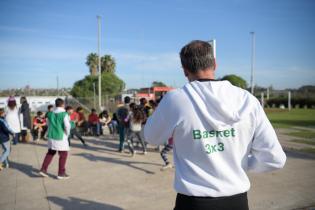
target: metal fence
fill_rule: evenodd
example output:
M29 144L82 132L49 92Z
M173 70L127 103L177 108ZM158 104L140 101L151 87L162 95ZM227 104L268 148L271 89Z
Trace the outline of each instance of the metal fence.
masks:
M86 111L90 111L93 108L97 110L99 112L105 110L109 111L110 112L115 112L117 105L118 102L115 97L113 97L105 96L101 98L101 111L98 105L98 98L90 97L79 97L75 98L71 96L68 96L66 101L68 105L70 105L75 108L79 106L83 107Z

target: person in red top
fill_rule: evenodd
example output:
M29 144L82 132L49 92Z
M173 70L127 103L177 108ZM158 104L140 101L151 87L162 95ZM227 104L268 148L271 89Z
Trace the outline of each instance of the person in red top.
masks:
M78 115L77 116L77 123L76 121L77 128L79 128L81 133L83 133L83 134L87 131L89 127L88 122L87 122L84 114L83 109L82 107L77 107L76 111Z
M100 134L100 124L98 114L97 114L95 109L93 108L91 111L91 113L88 118L88 120L89 126L92 132L92 134L99 136Z
M84 146L88 146L87 145L79 132L77 131L76 124L78 121L79 115L76 111L75 112L71 106L67 106L66 108L66 112L69 114L71 127L70 134L68 137L69 147L71 144L71 138L73 138L75 136L81 141Z
M37 112L37 116L33 118L33 129L34 141L36 136L37 137L36 140L37 144L41 138L45 136L44 135L47 129L47 125L45 117L43 112L39 111Z

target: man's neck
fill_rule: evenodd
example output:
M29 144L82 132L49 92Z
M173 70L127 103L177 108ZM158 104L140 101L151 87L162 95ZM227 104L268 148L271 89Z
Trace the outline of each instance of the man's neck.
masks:
M188 76L188 80L191 82L197 80L213 80L215 79L214 70L208 69L200 71L199 71L195 74L189 74Z

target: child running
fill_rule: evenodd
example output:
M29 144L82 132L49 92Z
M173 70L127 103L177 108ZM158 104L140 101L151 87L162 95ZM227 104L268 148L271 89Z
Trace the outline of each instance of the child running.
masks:
M3 168L3 164L7 169L9 167L8 158L8 157L10 153L10 140L9 135L14 135L14 133L11 129L8 124L5 120L4 118L5 116L5 112L3 108L0 108L0 142L3 149L3 152L1 156L0 157L0 172Z
M69 146L71 146L71 141L70 141L73 136L75 136L81 141L84 146L87 146L86 142L84 140L80 134L77 130L76 127L76 123L78 120L78 115L71 106L67 106L66 109L66 111L70 117L70 123L71 127L70 134L68 137Z
M129 117L129 122L130 128L127 137L127 141L129 149L133 157L135 155L135 151L133 145L133 138L136 137L137 137L143 149L143 154L146 154L146 147L143 139L142 139L140 134L142 126L142 122L146 120L146 118L144 112L143 112L141 107L139 106L133 105L135 106L131 106L132 108Z
M167 155L172 149L173 151L173 138L171 138L173 137L169 138L167 143L163 149L162 150L160 154L165 164L161 169L161 171L163 171L170 168L173 168L173 166L169 161Z

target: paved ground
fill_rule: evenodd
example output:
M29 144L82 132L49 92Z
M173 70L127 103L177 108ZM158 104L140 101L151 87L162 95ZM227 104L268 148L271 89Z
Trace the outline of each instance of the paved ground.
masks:
M276 132L279 139L283 147L293 150L299 150L307 148L315 149L315 145L306 144L304 143L299 143L293 141L295 140L306 140L315 142L315 139L305 139L293 136L287 135L291 132L294 132L303 130L307 130L315 132L315 128L309 127L293 127L291 128L281 128L276 129Z
M11 168L0 172L0 210L22 210L26 209L39 210L81 210L97 209L114 210L171 210L174 204L175 194L172 185L174 170L160 172L161 162L158 152L150 152L146 155L137 155L133 159L127 154L115 153L118 141L105 137L98 139L89 138L88 142L90 146L86 148L81 145L79 141L74 140L72 149L68 164L68 171L71 176L70 180L57 180L55 176L57 169L57 158L49 168L50 178L41 178L36 175L46 151L46 145L44 141L39 144L20 144L12 147L11 159ZM250 206L252 210L288 210L311 206L315 206L315 159L311 156L306 156L289 152L286 166L283 170L272 173L262 174L250 174L252 186L249 195ZM315 209L315 208L303 208L307 209Z

